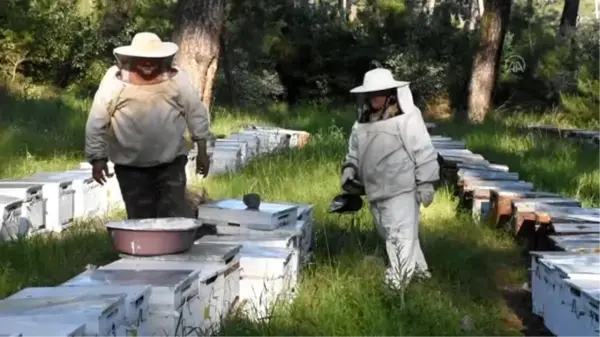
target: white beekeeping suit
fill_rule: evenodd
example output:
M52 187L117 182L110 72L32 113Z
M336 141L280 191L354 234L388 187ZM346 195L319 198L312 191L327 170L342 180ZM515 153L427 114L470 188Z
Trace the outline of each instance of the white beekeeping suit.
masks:
M416 270L428 275L428 268L419 242L418 233L420 214L420 204L427 208L433 200L434 191L433 183L439 179L439 166L437 160L437 153L433 146L420 111L414 104L408 82L395 81L389 69L374 69L365 74L363 84L350 92L360 94L397 88L397 100L401 113L397 116L372 122L356 122L353 126L349 141L349 147L342 173L342 184L348 179L356 179L364 185L366 197L370 203L370 208L379 234L385 241L390 265L386 273L386 279L394 286L399 286L410 279Z

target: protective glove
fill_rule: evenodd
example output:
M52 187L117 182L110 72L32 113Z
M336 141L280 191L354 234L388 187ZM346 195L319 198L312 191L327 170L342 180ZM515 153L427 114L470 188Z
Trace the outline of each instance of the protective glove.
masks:
M422 184L417 186L417 201L425 207L428 207L433 201L435 193L435 190L432 184Z
M340 186L343 186L346 182L356 178L356 174L357 176L355 169L351 167L346 167L342 172L340 180Z
M106 159L97 159L99 160L94 160L92 163L92 175L93 179L101 185L103 185L107 182L107 178L109 175L109 171Z
M210 163L210 159L208 155L207 150L206 143L204 142L198 142L198 152L196 158L196 172L197 174L201 174L205 177L206 177L209 171Z

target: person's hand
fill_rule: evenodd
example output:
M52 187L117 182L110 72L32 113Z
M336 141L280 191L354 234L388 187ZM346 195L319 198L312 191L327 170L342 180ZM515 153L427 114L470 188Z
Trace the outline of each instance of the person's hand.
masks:
M108 166L107 164L107 160L103 159L99 159L101 160L96 160L92 162L92 175L93 179L101 185L103 185L107 182L107 178L109 174Z
M197 174L201 174L205 177L206 177L209 171L210 165L210 159L206 151L206 149L203 150L205 151L199 151L196 157L196 172Z
M340 180L340 185L342 186L348 181L356 178L356 172L354 168L350 167L346 167L342 172Z
M417 186L417 201L425 207L428 207L433 201L435 193L435 190L432 184L423 184Z

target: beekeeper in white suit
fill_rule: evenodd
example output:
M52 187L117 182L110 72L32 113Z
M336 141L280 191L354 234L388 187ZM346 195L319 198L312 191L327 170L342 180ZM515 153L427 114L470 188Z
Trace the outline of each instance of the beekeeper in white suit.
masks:
M386 282L396 288L403 286L418 271L424 276L429 277L428 267L421 248L418 235L419 231L420 204L427 208L432 202L435 194L433 183L439 179L439 166L437 160L437 153L433 146L420 111L414 104L408 82L396 81L390 70L379 68L368 71L364 76L363 84L349 91L358 95L359 118L353 126L349 141L349 149L342 169L341 186L353 179L363 185L379 235L385 240L387 253L390 265L386 272Z

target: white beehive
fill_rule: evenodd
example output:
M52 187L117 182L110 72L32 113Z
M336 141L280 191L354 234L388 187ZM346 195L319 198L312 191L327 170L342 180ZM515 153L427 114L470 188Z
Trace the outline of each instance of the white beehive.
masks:
M5 299L0 301L0 317L6 317L6 319L26 319L35 322L44 322L67 323L85 324L85 336L105 336L112 335L116 337L116 333L125 320L124 295L115 295L111 296L101 295L88 295L86 296L63 296L39 298L15 299Z
M263 202L262 201L258 210L248 210L242 200L232 199L226 199L205 204L199 206L198 217L203 223L218 225L231 225L245 227L252 229L263 230L272 230L284 225L295 224L298 212L298 206Z
M566 285L563 279L574 278L593 280L600 282L600 256L586 256L576 257L569 259L540 259L539 263L544 265L548 279L547 295L544 300L543 316L546 327L555 334L561 330L562 319L564 315L563 302L561 295L565 290Z
M109 206L108 204L109 211L115 209L124 209L124 204L120 188L114 169L114 163L108 161L107 165L109 170L109 176L107 177L107 181L105 185ZM90 173L91 176L92 164L85 162L81 162L79 168Z
M9 196L0 195L0 241L10 241L15 240L20 237L24 237L27 233L29 229L27 221L21 215L23 201L22 199Z
M251 244L247 244L243 246L241 253L241 262L240 301L244 304L243 308L248 315L254 319L259 319L266 318L273 307L273 305L279 301L286 302L294 297L296 289L296 280L293 274L291 263L293 251L287 248L283 248L263 247Z
M40 183L43 185L42 192L46 201L46 229L51 231L60 232L69 225L71 224L74 216L74 197L75 191L73 187L73 179L68 177L60 176L56 176L57 173L49 172L41 172L29 177L23 178L22 181Z
M242 165L241 152L241 148L225 147L221 147L217 148L213 147L207 149L207 153L208 153L210 157L211 163L209 174L213 175L218 174L232 173L236 173L240 170Z
M114 286L129 285L148 285L152 287L149 302L149 318L146 327L149 336L184 336L198 327L192 309L198 307L198 287L197 280L199 272L194 270L115 270L105 266L98 269L84 272L61 285L64 286L93 286L110 285Z
M239 140L217 139L215 143L215 149L223 148L227 148L240 149L240 158L243 165L248 162L250 158L249 155L248 143L243 140Z
M107 196L106 188L95 181L92 177L89 172L82 170L73 170L64 172L65 176L72 176L75 193L74 216L78 218L100 217L104 217L108 215L109 205L108 194Z
M37 231L45 228L45 201L42 191L43 185L38 183L31 183L15 181L0 181L0 195L5 195L23 199L23 203L21 211L21 216L28 221L29 233L34 233Z
M145 336L148 332L146 326L148 321L149 303L151 292L150 286L146 285L121 286L70 286L48 287L33 287L23 289L15 294L11 295L8 299L18 299L47 298L67 296L98 295L125 295L125 322L117 330L117 336Z
M241 245L233 244L217 244L205 243L201 241L196 241L192 247L188 251L179 254L155 256L151 257L143 257L120 255L126 259L139 260L164 261L194 261L218 263L225 267L224 278L224 287L223 306L228 312L236 302L239 296L240 262L240 254Z
M565 284L562 288L561 296L563 305L561 308L563 315L555 332L559 336L599 336L599 320L600 278L594 280L576 279L571 278L563 280Z
M252 158L256 156L260 153L260 146L261 146L259 137L255 135L249 134L231 133L227 139L230 140L244 141L248 143L248 153L250 158Z
M114 270L196 270L199 272L198 277L198 297L197 306L192 311L194 318L194 325L201 330L197 331L199 335L203 335L216 332L221 322L221 318L225 316L227 310L223 307L225 287L225 279L224 275L226 269L223 265L216 263L200 261L159 261L139 259L120 259L104 267Z
M300 241L301 232L297 230L279 230L267 232L261 231L243 232L235 234L209 235L204 236L197 241L209 244L232 244L245 246L246 245L254 245L262 247L270 247L284 249L290 249L293 253L289 264L293 279L292 283L296 284L299 274L301 260L302 262L301 249L301 239ZM217 227L218 230L223 227Z
M544 310L548 297L552 295L556 286L554 275L554 267L551 262L569 261L575 258L590 258L597 257L599 254L591 253L582 254L578 253L572 253L561 251L534 251L530 253L531 255L531 282L532 304L532 312L540 317L544 317Z

